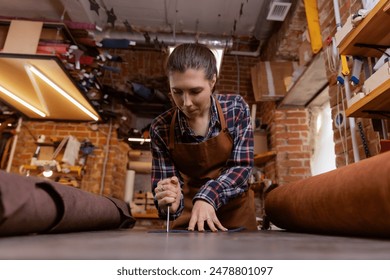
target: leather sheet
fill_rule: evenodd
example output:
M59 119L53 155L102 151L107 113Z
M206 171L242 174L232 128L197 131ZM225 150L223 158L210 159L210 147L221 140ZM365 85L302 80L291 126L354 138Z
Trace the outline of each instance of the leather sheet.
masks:
M329 172L277 187L265 195L265 211L268 218L275 226L290 231L338 235L346 235L390 238L390 152L386 152L350 165L339 168Z
M168 232L165 230L152 230L147 232L150 233L188 233L201 233L199 234L206 233L229 233L245 231L246 229L243 227L237 227L239 228L228 229L228 231L221 231L213 232L210 230L206 230L202 232L197 231L193 231L177 229L172 229Z
M127 203L121 200L97 195L78 189L40 178L32 177L26 177L2 171L0 171L0 236L29 234L38 233L54 233L78 231L111 229L116 228L130 228L134 226L135 220L132 216Z

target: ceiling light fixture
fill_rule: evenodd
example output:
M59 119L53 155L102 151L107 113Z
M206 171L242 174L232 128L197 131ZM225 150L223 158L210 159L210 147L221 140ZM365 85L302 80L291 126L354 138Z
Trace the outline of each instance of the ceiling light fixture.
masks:
M39 86L35 78L35 77L31 71L28 64L25 64L24 67L27 74L34 89L38 97L40 103L43 108L47 114L49 116L50 116L50 112L49 111L46 103Z
M91 112L81 104L65 91L55 83L39 70L35 67L31 65L29 65L30 70L59 93L71 102L82 111L92 118L94 120L98 122L99 118Z
M16 95L0 85L0 91L6 95L19 103L35 113L42 117L46 117L46 114L28 103Z
M151 142L151 139L147 138L149 139L141 138L128 138L128 141L131 142L140 142L141 145L146 142Z
M46 164L43 168L43 170L42 175L47 178L51 177L53 174L53 169L52 171L51 166L47 165Z

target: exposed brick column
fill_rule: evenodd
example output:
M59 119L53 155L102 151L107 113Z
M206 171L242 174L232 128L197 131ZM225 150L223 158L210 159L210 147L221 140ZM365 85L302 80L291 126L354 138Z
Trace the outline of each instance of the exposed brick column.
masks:
M272 136L271 141L273 148L277 153L276 160L276 172L279 184L283 184L299 180L311 176L310 164L311 150L309 143L309 135L308 114L306 109L297 109L293 110L277 110L275 113L275 117L273 126L271 129Z

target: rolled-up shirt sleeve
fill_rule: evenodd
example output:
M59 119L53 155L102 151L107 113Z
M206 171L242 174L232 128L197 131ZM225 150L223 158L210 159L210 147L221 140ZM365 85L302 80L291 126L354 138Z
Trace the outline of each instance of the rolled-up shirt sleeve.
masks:
M166 213L159 208L157 201L155 197L155 189L157 186L157 184L160 180L174 176L178 176L181 187L183 184L180 174L175 167L171 159L167 145L163 138L163 137L167 135L169 128L168 124L164 122L164 118L157 118L152 124L150 130L151 143L152 163L151 183L152 187L152 191L154 198L154 202L159 214L159 218L166 218L167 213ZM179 209L174 213L170 213L170 218L174 220L179 216L180 216L184 208L184 200L182 194Z

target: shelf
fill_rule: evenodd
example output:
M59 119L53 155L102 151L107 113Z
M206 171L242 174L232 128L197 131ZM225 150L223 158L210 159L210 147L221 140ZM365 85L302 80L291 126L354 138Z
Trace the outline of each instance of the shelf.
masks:
M342 55L348 55L370 57L379 57L384 53L371 47L359 47L359 44L377 46L384 50L390 47L390 34L389 30L390 22L390 15L389 0L381 0L356 27L349 32L339 45L339 53Z
M63 171L58 172L58 171L53 170L53 175L50 177L54 178L60 176L65 176L69 175L70 176L74 176L78 179L81 179L85 170L85 167L81 166L65 166L67 167L62 167ZM33 165L22 165L19 170L26 171L31 171L36 173L36 175L40 175L43 171L43 169L41 166Z
M323 55L319 54L314 57L312 61L304 71L288 92L281 102L278 108L282 109L285 108L304 108L314 100L326 87L328 83L328 79L324 65L325 63Z
M137 218L140 219L159 219L159 217L157 213L151 212L153 213L143 212L141 213L135 212L131 214L133 215L132 216L137 219Z
M34 143L38 146L45 146L54 147L58 146L59 143L49 142L36 142Z
M367 95L346 109L346 116L349 117L374 118L390 118L390 80L387 80Z
M256 154L254 157L254 164L255 166L259 166L263 165L274 158L276 156L276 152L274 151L270 151L260 154Z

